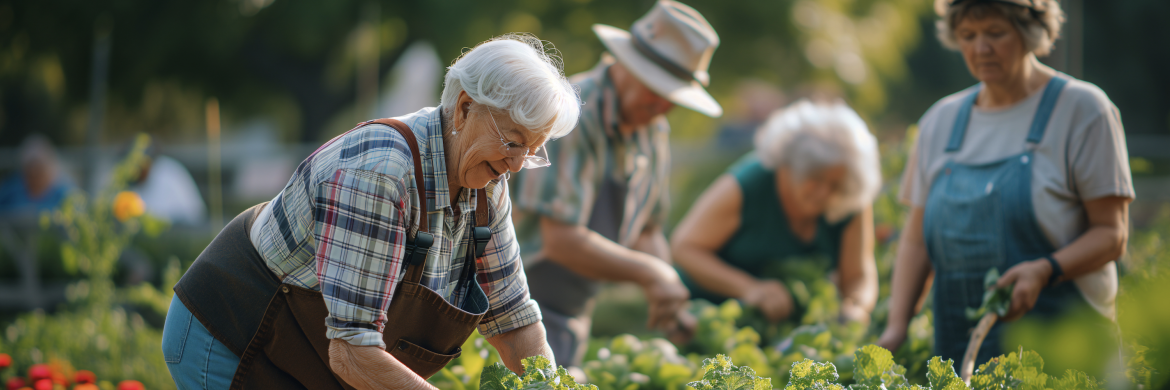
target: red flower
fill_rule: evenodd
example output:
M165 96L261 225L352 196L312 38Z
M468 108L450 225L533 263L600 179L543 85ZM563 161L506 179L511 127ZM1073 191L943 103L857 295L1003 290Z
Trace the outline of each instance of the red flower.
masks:
M12 358L8 354L0 353L0 370L2 370L10 366L12 362Z
M77 384L92 384L96 383L96 375L92 371L84 370L80 370L75 373L74 380Z
M26 386L26 383L23 378L18 377L14 377L9 379L6 385L8 390L17 390L21 388Z
M54 386L52 380L48 379L42 379L35 382L34 387L35 390L53 390Z
M92 383L85 383L83 384L79 384L74 387L73 390L99 390L98 386Z
M32 366L29 370L29 381L35 383L42 379L51 379L52 372L48 366L44 364L38 364Z
M69 383L68 378L63 373L57 372L53 372L50 378L54 384L63 386L67 386Z
M134 380L124 380L118 384L117 389L120 390L144 390L144 386L141 382Z

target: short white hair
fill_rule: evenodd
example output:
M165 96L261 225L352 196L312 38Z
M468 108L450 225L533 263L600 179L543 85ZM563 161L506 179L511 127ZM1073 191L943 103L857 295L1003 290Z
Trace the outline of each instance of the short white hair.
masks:
M488 40L465 52L448 67L440 102L443 109L442 115L447 119L454 113L460 92L465 91L473 101L508 114L513 121L525 128L538 132L547 132L550 139L560 138L570 133L577 123L580 111L580 98L565 76L559 54L551 43L545 42L530 34L508 34Z
M831 221L837 221L866 207L874 201L881 187L881 176L876 138L868 130L867 126L857 113L840 100L830 104L815 104L803 99L773 113L757 132L755 138L756 153L762 164L769 169L789 168L794 182L798 183L827 168L840 164L846 167L846 175L837 192L831 195L825 217Z

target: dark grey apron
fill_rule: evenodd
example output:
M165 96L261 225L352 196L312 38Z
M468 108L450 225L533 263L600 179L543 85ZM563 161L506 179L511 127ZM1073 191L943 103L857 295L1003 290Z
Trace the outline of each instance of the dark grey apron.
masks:
M531 297L540 305L548 342L558 363L567 366L580 366L587 346L595 297L601 285L597 280L584 277L554 262L545 259L526 269ZM587 227L611 241L619 242L618 234L623 220L628 184L607 176L598 193Z

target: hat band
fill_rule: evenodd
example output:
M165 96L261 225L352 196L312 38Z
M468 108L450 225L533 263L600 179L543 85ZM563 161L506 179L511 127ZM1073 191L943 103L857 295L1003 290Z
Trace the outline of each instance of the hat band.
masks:
M982 0L989 2L997 2L1021 6L1032 10L1036 10L1035 0ZM952 0L949 5L952 6L960 4L970 0ZM979 1L977 0L971 0L974 1Z
M659 53L647 44L636 31L631 34L633 38L632 41L633 45L638 52L676 77L683 80L697 80L692 72L672 61Z

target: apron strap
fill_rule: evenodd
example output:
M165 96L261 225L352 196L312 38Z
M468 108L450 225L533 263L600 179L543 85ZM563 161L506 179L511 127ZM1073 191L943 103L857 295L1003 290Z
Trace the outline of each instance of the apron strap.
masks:
M427 200L425 182L417 139L413 131L404 123L396 119L385 118L363 122L360 126L375 123L385 125L394 129L404 137L412 154L418 201L419 201L420 213L418 220L418 229L413 240L408 240L407 247L404 252L403 261L407 268L407 273L402 281L416 284L420 283L422 276L427 254L434 241L434 237L429 231L427 211Z
M419 229L413 241L408 243L404 256L404 260L408 268L404 281L415 283L420 283L427 254L434 241L433 235L429 232L427 215L425 182L422 170L421 157L414 132L404 123L396 119L384 118L364 122L358 127L373 123L385 125L395 129L405 138L412 153L417 191L420 201ZM469 273L475 266L475 259L482 256L492 235L489 227L490 219L488 204L489 199L485 189L480 189L476 191L477 204L474 216L473 240L474 246L468 250L474 250L474 255L464 267ZM473 271L470 277L475 277Z
M474 249L475 258L483 257L487 245L491 238L492 234L489 226L490 220L488 204L489 198L485 189L480 189L476 191L477 205L473 218L474 226L473 231Z
M948 152L956 152L961 148L969 121L972 108L977 99L978 95L982 88L981 84L975 86L975 90L964 98L958 113L945 151Z
M486 247L492 236L490 228L490 220L488 206L488 197L485 189L480 189L476 191L477 204L475 213L472 215L473 221L472 236L465 261L463 273L459 279L465 283L474 283L477 270L477 265L476 260L484 255Z
M1036 144L1040 143L1045 131L1060 94L1067 83L1068 79L1063 77L1053 76L1046 87L1030 128L1027 139L1027 143Z

